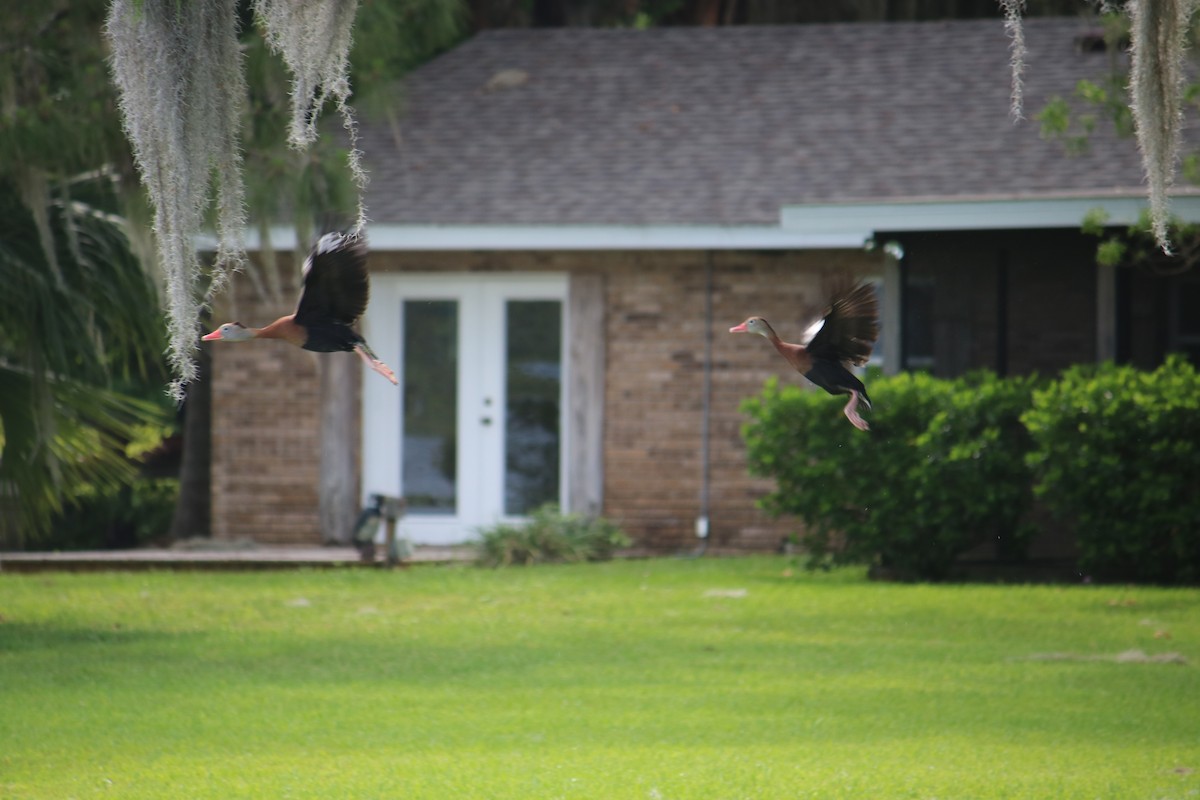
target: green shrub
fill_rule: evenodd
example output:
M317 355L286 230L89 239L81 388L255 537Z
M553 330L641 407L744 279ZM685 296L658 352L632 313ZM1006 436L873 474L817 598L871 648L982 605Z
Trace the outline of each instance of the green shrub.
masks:
M62 512L57 515L47 536L38 540L38 548L65 550L126 548L138 546L168 535L180 484L176 478L138 478L133 483L115 487L98 487L93 485L79 486Z
M1066 370L1060 380L1035 393L1032 408L1022 416L1036 446L1027 458L1037 477L1035 491L1060 518L1073 524L1080 553L1080 569L1098 578L1176 583L1200 581L1200 375L1182 357L1173 356L1155 372L1143 372L1127 366L1083 365Z
M1033 530L1023 521L1031 499L1029 471L1024 459L1030 443L1018 419L1029 403L1032 379L999 379L985 372L950 381L915 372L873 380L870 389L874 402L869 433L858 432L841 417L839 405L825 394L769 380L760 396L747 399L741 409L751 417L743 429L752 474L774 478L777 486L761 503L771 513L797 515L806 525L800 540L810 554L809 566L873 562L900 576L924 579L947 578L958 555L983 542L999 540L1005 553L1014 558L1022 553Z
M616 549L628 546L632 540L611 522L603 518L589 518L579 514L561 514L556 504L547 504L534 511L526 524L502 523L480 531L479 564L487 566L527 565L544 562L572 562L609 560Z

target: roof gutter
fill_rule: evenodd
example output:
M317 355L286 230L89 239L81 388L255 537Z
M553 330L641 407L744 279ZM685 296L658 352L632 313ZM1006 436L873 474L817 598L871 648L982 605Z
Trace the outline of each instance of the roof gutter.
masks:
M982 230L1055 228L1078 228L1089 213L1100 208L1108 215L1107 224L1121 226L1133 225L1148 206L1144 194L1096 194L1088 196L1056 196L976 198L921 198L884 202L852 202L785 206L781 212L781 229L801 234L860 235L862 231L889 232ZM1171 214L1189 222L1200 222L1200 195L1177 195L1171 199Z
M1108 214L1108 225L1125 226L1136 223L1147 206L1144 194L1124 191L1089 195L1048 195L1005 197L953 197L915 198L883 202L847 202L792 205L781 208L780 225L506 225L438 225L371 223L367 229L371 247L378 251L499 251L742 250L860 249L879 232L948 231L1059 228L1078 229L1087 214L1099 208ZM1200 193L1174 195L1170 212L1186 222L1200 222ZM278 251L295 249L295 230L287 225L271 228L271 243ZM247 230L246 243L250 251L261 247L257 230ZM213 249L216 240L205 235L199 243L200 249Z

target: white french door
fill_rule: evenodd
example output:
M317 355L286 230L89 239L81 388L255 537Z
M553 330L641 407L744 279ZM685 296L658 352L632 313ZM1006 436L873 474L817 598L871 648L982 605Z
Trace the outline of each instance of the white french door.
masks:
M519 519L546 502L564 503L565 423L564 361L566 276L537 274L380 274L373 275L371 301L364 319L364 334L379 357L395 369L401 384L396 388L369 372L364 383L363 491L403 496L408 504L400 531L415 543L446 544L467 541L479 527Z

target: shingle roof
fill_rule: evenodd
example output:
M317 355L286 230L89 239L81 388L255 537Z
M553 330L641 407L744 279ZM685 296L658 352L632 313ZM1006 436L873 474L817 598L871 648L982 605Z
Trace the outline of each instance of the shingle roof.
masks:
M1060 144L1042 140L1036 120L1014 123L1009 114L1009 43L1001 21L972 21L713 28L496 30L480 34L410 75L398 129L378 121L362 123L361 142L370 169L369 214L378 223L469 225L475 224L734 225L776 224L784 205L925 197L984 197L1141 190L1142 172L1134 141L1115 137L1102 119L1087 156L1067 158ZM1069 98L1079 78L1105 76L1109 55L1080 52L1075 39L1095 26L1083 19L1027 18L1025 107L1032 115L1055 93Z

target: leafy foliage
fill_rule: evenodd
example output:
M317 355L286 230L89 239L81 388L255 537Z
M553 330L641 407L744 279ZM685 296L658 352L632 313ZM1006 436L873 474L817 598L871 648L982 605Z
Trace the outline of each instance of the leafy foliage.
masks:
M162 336L153 316L144 311L158 307L155 289L131 253L122 229L123 221L111 213L115 200L105 175L83 175L67 183L59 197L51 198L47 214L52 230L56 270L33 231L33 214L23 206L13 185L0 177L0 272L4 277L4 291L0 293L0 359L12 367L38 372L48 371L94 382L157 371Z
M1082 232L1100 238L1096 253L1096 263L1106 266L1126 266L1145 269L1160 275L1180 274L1189 270L1200 262L1200 224L1186 222L1172 216L1167 223L1170 240L1176 244L1172 253L1164 253L1158 246L1150 230L1150 211L1144 210L1137 221L1123 230L1115 230L1107 227L1108 215L1103 209L1095 208L1085 216Z
M1197 489L1200 472L1200 374L1180 356L1172 356L1156 372L1142 372L1126 366L1077 366L1065 372L1060 380L1034 393L1032 408L1022 416L1036 446L1027 459L1037 475L1036 493L1065 520L1073 522L1080 551L1080 567L1099 578L1168 582L1200 581L1200 494Z
M1077 113L1063 97L1052 97L1037 115L1043 136L1061 140L1070 154L1085 151L1099 115L1110 118L1119 136L1135 135L1145 171L1150 211L1140 223L1162 256L1171 256L1178 229L1172 230L1168 193L1174 183L1177 165L1182 162L1184 178L1196 182L1200 160L1195 153L1182 155L1184 108L1195 107L1200 96L1200 85L1187 77L1186 56L1197 36L1196 0L1163 0L1159 2L1129 2L1119 14L1110 4L1102 7L1106 50L1117 55L1127 48L1130 58L1112 57L1108 77L1098 82L1083 80L1077 84L1075 96L1093 110ZM1101 257L1113 259L1116 252L1110 239L1101 245Z
M591 518L578 514L561 514L556 504L547 504L534 511L526 525L502 523L480 531L479 564L487 566L529 565L534 563L561 562L604 561L611 558L615 550L630 545L632 540L611 522L603 518Z
M1081 155L1086 153L1100 115L1110 118L1119 136L1131 136L1134 132L1132 115L1127 100L1127 89L1122 76L1111 72L1103 81L1080 80L1076 85L1075 97L1094 111L1075 112L1067 100L1059 96L1053 96L1034 117L1040 124L1041 135L1045 138L1061 141L1069 155Z
M160 406L112 390L67 379L52 379L44 395L31 375L14 369L0 369L0 420L4 426L0 442L0 534L8 545L20 545L47 532L53 516L64 511L75 494L85 490L103 493L117 492L137 478L137 465L126 457L126 448L147 421L163 422L165 414Z
M72 497L69 506L57 517L52 532L38 543L39 548L62 550L131 548L162 538L168 533L179 489L179 480L172 478L140 478L115 486L98 487L87 483Z
M871 432L863 434L843 422L825 394L769 380L760 396L747 399L741 409L751 417L743 431L752 473L775 478L776 487L763 501L763 507L776 514L794 514L804 521L807 530L800 538L810 554L810 566L872 561L902 576L929 579L946 578L957 556L983 541L1000 540L1006 553L1020 554L1032 531L1023 521L1030 502L1029 474L1023 458L1030 444L1018 420L1028 405L1033 379L1002 380L986 372L951 381L916 372L872 380Z
M28 4L18 10L17 4L6 4L4 25L0 34L0 74L6 77L0 84L0 173L37 168L52 174L71 174L96 168L125 149L111 88L104 65L105 51L102 40L96 34L105 14L106 0L71 0L69 7L63 2Z
M959 554L982 541L996 541L1002 557L1019 558L1033 532L1025 517L1034 495L1075 531L1080 569L1100 579L1184 583L1200 581L1200 497L1195 488L1200 470L1200 373L1177 354L1153 373L1110 364L1073 366L1056 381L1037 386L1032 378L999 379L984 372L950 382L914 373L871 381L875 404L870 435L862 435L845 424L831 424L830 402L824 395L769 381L761 396L746 400L743 407L751 419L744 429L752 472L776 479L776 489L762 501L771 512L795 514L807 524L802 541L811 554L810 565L873 561L899 575L931 579L946 577Z
M469 16L464 0L393 0L387 2L364 0L360 6L357 24L358 30L350 55L351 77L356 89L356 103L384 111L395 106L395 102L381 103L374 100L363 100L367 96L394 93L396 89L394 78L408 72L454 44L464 33Z
M68 197L52 204L48 212L59 269L53 270L30 221L31 216L9 184L0 179L0 269L6 289L0 293L0 500L0 536L14 545L48 532L53 516L61 512L71 495L86 485L113 492L136 476L136 467L126 456L125 445L137 438L143 424L163 425L167 413L162 404L141 400L111 387L160 373L161 332L149 310L156 307L155 289L132 257L115 217L104 209L111 201L103 176L73 183Z

